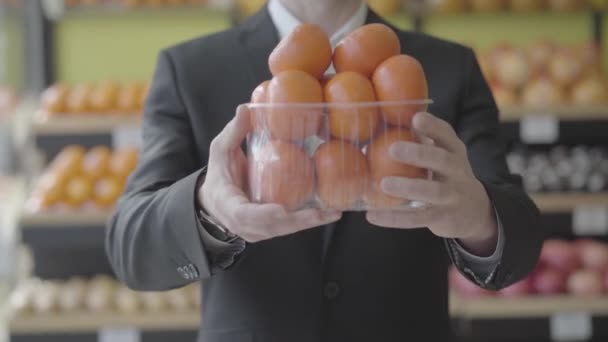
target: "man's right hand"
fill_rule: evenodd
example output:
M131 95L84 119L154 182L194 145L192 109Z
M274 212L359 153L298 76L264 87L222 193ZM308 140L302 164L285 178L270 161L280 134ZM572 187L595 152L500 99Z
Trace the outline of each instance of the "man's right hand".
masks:
M294 212L289 212L282 206L278 204L265 204L251 203L244 190L248 183L247 177L248 169L247 158L241 149L241 145L251 128L249 111L244 104L237 108L237 114L211 143L207 172L204 182L198 192L198 200L201 206L215 219L231 232L249 242L256 242L290 234L303 230L335 222L341 218L341 212L333 211L323 211L316 209L305 209Z

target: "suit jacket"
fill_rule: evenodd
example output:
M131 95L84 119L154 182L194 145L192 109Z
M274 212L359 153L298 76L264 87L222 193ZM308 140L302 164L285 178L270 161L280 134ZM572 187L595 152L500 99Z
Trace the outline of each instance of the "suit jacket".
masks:
M449 337L447 254L459 261L453 251L445 248L444 241L425 229L411 230L383 229L370 225L361 212L346 213L336 226L326 257L322 260L323 228L316 228L296 234L249 245L235 265L226 271L211 274L205 249L199 236L195 201L197 179L208 158L210 142L233 116L238 104L248 102L251 92L261 81L271 78L266 59L278 41L277 34L265 7L242 26L171 47L160 53L143 120L143 148L138 167L132 176L110 224L107 236L107 251L117 277L136 290L164 290L183 286L193 281L204 280L200 341L212 342L411 341L446 341ZM485 186L504 228L505 244L502 260L484 286L493 289L502 288L522 278L533 268L542 243L537 208L522 190L520 178L509 174L505 160L505 148L499 139L498 112L491 93L481 73L473 52L465 47L417 33L399 31L395 28L400 38L403 52L417 58L425 69L433 102L429 111L451 123L468 148L469 158L475 173ZM368 22L384 22L370 10ZM455 262L463 270L467 266Z

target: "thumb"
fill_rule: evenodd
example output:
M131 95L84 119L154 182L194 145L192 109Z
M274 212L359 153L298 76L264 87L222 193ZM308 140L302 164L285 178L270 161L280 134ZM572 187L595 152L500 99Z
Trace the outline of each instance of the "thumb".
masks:
M219 146L222 150L227 151L239 148L241 144L251 130L250 113L247 105L241 103L237 108L235 117L231 120L217 137Z

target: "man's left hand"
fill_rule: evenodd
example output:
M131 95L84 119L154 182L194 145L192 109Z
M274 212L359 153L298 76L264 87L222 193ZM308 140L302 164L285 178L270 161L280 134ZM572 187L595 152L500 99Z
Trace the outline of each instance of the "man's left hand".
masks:
M417 113L412 120L412 127L417 134L432 139L435 145L406 142L396 142L390 147L389 154L397 161L427 169L433 171L433 180L396 177L385 177L381 183L382 191L393 196L425 203L425 207L415 210L410 209L385 211L368 211L367 220L376 226L405 229L427 227L437 236L458 239L465 249L478 256L486 256L492 254L496 247L498 232L495 212L484 187L474 175L468 159L466 147L454 131L450 124L428 113Z

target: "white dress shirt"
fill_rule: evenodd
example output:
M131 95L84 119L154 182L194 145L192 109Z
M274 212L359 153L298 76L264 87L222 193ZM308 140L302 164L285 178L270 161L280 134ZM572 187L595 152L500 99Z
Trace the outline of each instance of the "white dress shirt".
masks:
M455 253L468 268L472 276L480 283L487 282L493 275L494 271L502 256L504 248L504 231L497 215L498 230L499 230L497 247L492 255L488 257L480 257L472 254L464 249L455 239L448 239L448 248L452 248ZM292 32L301 22L286 8L282 4L279 0L268 0L268 6L269 14L277 30L280 39L284 38ZM367 17L368 9L366 1L361 1L361 5L351 18L330 37L330 41L333 49L346 36L358 28L364 25ZM335 73L335 70L331 64L325 74L330 74Z

